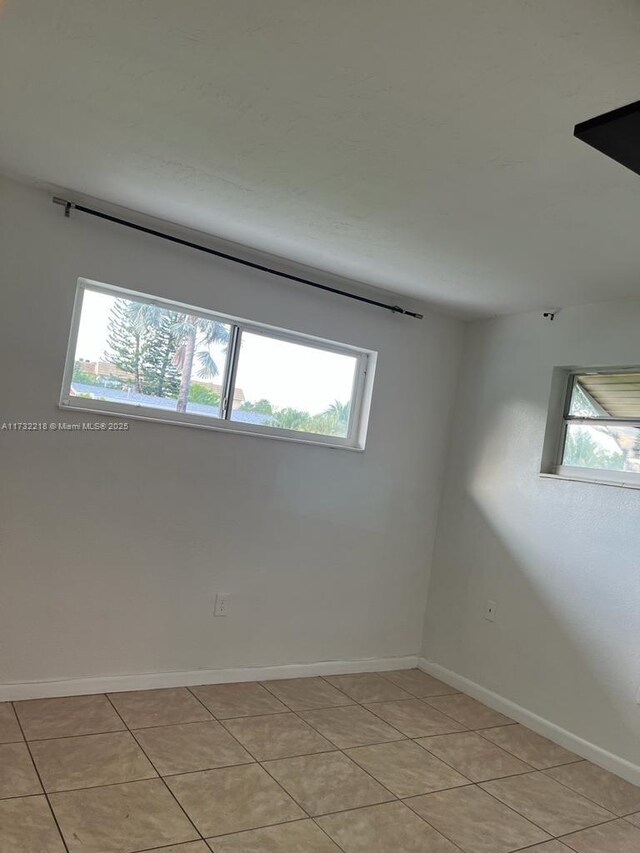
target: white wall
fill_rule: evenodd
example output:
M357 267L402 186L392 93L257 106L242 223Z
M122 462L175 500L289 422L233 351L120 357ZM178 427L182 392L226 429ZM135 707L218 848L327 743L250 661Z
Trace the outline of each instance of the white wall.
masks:
M80 275L379 351L367 449L364 454L132 420L129 433L0 433L0 683L105 675L409 655L419 651L428 578L424 568L432 549L449 410L459 351L461 324L431 313L421 322L321 294L77 214L67 221L45 193L4 179L0 184L0 328L2 421L82 421L96 418L57 409L76 281ZM230 616L212 617L213 598L219 589L232 594Z
M640 300L565 309L550 323L537 313L469 324L467 332L432 573L424 637L425 657L493 691L598 746L640 765L640 707L635 703L640 681L640 491L538 477L553 366L562 365L606 366L640 363ZM497 601L497 621L493 624L483 618L485 599Z

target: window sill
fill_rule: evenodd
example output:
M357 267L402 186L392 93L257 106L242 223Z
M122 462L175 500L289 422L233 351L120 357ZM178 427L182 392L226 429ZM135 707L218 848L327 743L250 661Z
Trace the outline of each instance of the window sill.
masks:
M93 405L79 405L64 398L57 407L65 411L83 412L109 416L125 420L129 419L224 432L228 433L328 448L360 452L364 452L365 447L358 443L336 440L328 436L301 433L285 430L277 430L221 419L199 418L193 415L186 419L168 410L160 415L141 406L122 406L112 403L102 405L92 400Z
M541 472L538 477L545 479L584 483L593 485L610 486L621 488L640 490L640 479L637 481L606 479L590 476L581 476L576 474Z

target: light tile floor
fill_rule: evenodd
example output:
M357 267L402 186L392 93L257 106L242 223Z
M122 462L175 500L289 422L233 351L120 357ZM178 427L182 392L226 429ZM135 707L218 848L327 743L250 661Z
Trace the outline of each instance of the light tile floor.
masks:
M305 853L511 853L518 850L541 853L640 853L640 789L584 760L418 670L195 687L0 703L0 853Z

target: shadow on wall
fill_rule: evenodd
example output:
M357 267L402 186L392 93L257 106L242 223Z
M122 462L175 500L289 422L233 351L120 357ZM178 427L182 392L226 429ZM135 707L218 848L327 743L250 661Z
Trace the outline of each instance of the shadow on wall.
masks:
M540 479L537 458L522 458L522 449L542 444L539 425L545 421L539 410L520 402L492 415L492 424L482 426L488 439L472 460L458 460L460 477L452 476L444 502L425 632L427 657L611 752L640 765L640 710L635 701L640 675L640 653L638 649L640 577L628 540L632 523L631 502L639 496L615 488ZM497 600L497 622L484 620L485 600ZM614 519L613 528L602 530L605 519ZM627 546L616 548L626 534ZM603 519L593 517L598 507ZM506 447L504 437L514 437Z

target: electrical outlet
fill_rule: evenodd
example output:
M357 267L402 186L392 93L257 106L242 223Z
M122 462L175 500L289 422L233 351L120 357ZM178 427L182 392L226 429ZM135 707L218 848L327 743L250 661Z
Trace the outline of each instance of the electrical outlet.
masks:
M214 616L224 616L228 615L230 598L230 593L218 593L216 596L214 612Z
M491 600L487 600L485 607L485 619L491 622L495 622L496 619L497 603Z

